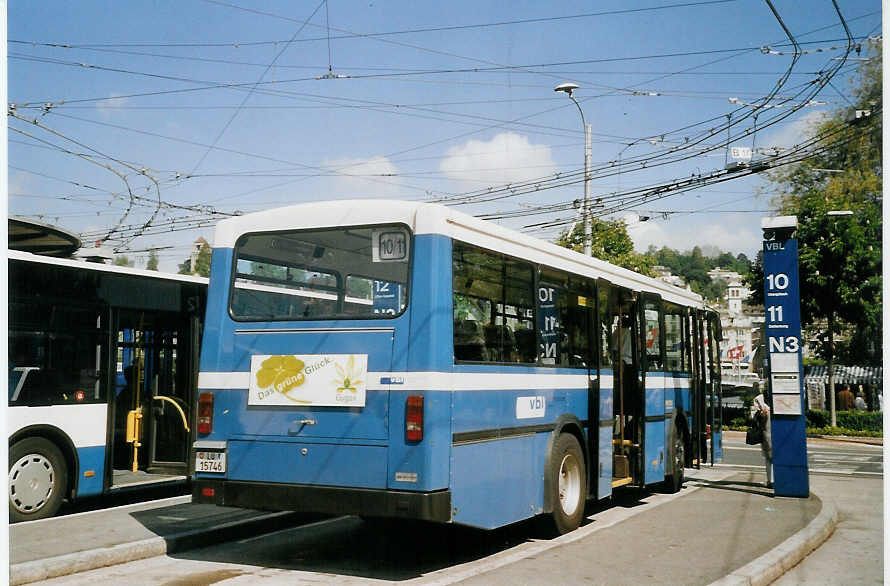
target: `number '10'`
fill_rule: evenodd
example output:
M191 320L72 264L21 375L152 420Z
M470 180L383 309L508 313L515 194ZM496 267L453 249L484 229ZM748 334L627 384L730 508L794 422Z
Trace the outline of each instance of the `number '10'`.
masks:
M786 289L789 285L789 280L787 275L782 273L777 274L768 274L766 277L768 284L769 289L775 289L782 290Z

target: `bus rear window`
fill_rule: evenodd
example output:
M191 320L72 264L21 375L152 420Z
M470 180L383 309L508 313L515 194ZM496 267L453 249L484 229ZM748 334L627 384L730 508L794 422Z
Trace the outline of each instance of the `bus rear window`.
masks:
M318 230L253 234L242 236L236 244L232 294L230 300L230 313L234 319L245 321L268 321L383 318L401 314L407 304L410 258L410 232L404 226L379 226L367 228L341 228Z

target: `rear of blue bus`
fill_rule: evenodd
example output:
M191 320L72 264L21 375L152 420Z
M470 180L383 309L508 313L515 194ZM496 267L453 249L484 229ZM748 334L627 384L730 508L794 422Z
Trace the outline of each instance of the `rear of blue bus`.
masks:
M431 330L439 320L419 319L450 308L446 291L437 292L434 259L442 245L442 237L413 234L411 210L379 210L337 202L310 207L296 206L278 214L263 213L219 223L214 249L197 397L198 438L194 445L194 502L261 509L411 518L447 522L452 518L447 465L450 450L449 393L427 393L406 381L406 371L434 371L435 344L409 346L410 337L434 340L441 337ZM431 421L430 412L442 415L441 421Z

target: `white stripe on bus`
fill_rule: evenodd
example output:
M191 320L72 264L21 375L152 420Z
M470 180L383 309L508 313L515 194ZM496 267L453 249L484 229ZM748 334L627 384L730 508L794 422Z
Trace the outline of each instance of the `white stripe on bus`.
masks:
M369 390L426 391L468 391L546 389L562 390L579 389L586 388L588 380L587 374L489 373L434 372L369 372L367 376ZM197 386L202 390L244 390L248 388L250 380L250 372L200 372ZM601 375L600 380L601 389L613 388L614 380L612 375ZM652 389L662 389L665 383L675 383L686 379L676 379L666 378L663 384L659 379L657 387L646 386ZM379 382L385 378L394 379L400 382L387 384Z
M78 404L74 403L32 407L22 406L10 406L7 410L8 433L11 437L15 432L30 425L53 426L63 430L67 433L76 448L102 446L106 446L107 404Z

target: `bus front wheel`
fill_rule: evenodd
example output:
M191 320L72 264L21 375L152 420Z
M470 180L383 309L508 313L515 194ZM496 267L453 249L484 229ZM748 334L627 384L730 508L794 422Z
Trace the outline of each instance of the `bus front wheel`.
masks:
M8 484L10 522L16 522L46 518L55 515L61 505L67 482L67 470L64 457L55 444L43 438L35 437L23 439L14 444L10 450Z
M583 518L586 500L586 474L583 453L577 439L571 434L565 433L558 436L554 443L550 461L549 480L550 501L553 508L552 514L553 528L558 535L572 531L579 526Z

